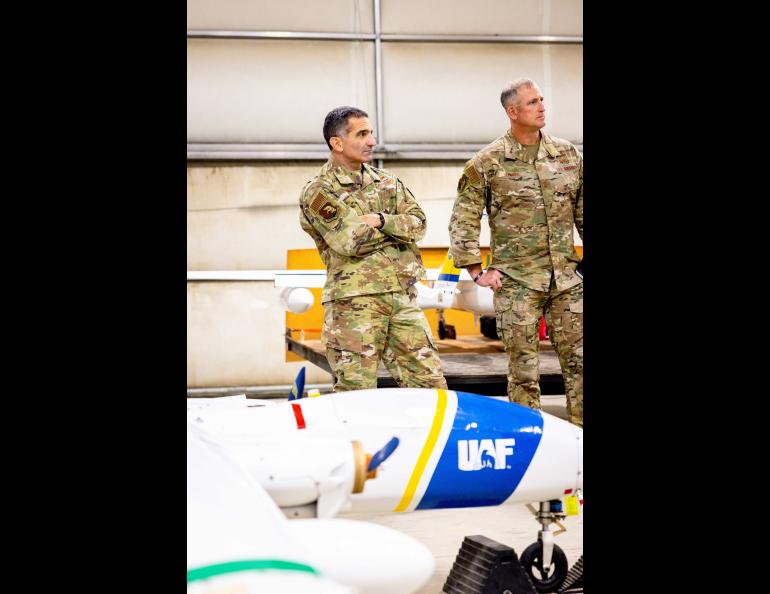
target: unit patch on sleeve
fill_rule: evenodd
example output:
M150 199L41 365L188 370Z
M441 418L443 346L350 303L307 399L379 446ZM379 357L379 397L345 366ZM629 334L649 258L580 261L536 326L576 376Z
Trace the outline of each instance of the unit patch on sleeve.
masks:
M337 215L338 209L320 190L313 198L310 203L310 209L312 211L328 221L334 219Z
M327 220L331 220L336 217L338 210L331 202L328 201L324 204L323 204L319 210L319 215Z

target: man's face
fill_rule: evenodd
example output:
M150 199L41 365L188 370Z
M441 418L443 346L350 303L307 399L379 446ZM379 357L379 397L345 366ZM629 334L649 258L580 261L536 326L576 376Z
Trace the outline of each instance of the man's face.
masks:
M538 86L534 85L519 88L515 105L509 105L507 111L510 118L518 128L529 130L539 130L545 126L545 109L543 101L543 96Z
M373 129L367 117L355 118L349 118L347 127L349 131L346 135L339 137L331 137L338 140L332 144L334 150L334 154L355 168L360 168L361 164L371 161L373 157L373 150L376 145L376 141L373 135Z

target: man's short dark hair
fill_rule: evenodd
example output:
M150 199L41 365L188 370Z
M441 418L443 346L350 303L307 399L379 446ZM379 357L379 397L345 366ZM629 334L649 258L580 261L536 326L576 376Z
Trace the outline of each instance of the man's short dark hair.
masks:
M328 147L331 149L330 138L334 136L342 137L349 132L348 119L352 117L355 118L368 117L368 115L364 110L349 106L343 106L334 109L327 114L324 121L323 130L324 137Z

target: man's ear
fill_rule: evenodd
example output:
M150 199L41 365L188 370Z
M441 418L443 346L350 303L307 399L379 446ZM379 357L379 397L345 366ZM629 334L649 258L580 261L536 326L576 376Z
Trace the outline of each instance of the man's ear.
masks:
M330 139L330 143L332 147L332 151L333 150L337 152L341 152L343 149L343 145L342 141L339 137L333 136Z
M509 103L506 107L506 112L509 117L511 120L515 120L517 115L517 111L515 107L514 103Z

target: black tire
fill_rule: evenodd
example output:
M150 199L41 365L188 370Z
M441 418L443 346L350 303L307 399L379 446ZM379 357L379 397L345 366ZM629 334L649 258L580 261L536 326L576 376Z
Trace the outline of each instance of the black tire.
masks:
M542 568L542 542L538 541L527 547L520 556L520 562L538 593L556 593L563 583L568 573L568 562L565 554L561 548L554 544L550 568Z
M440 321L438 323L438 331L439 339L444 340L447 336L446 328L446 324L444 322Z
M479 319L480 326L480 330L482 335L490 339L495 340L500 339L496 329L496 316L481 316Z

